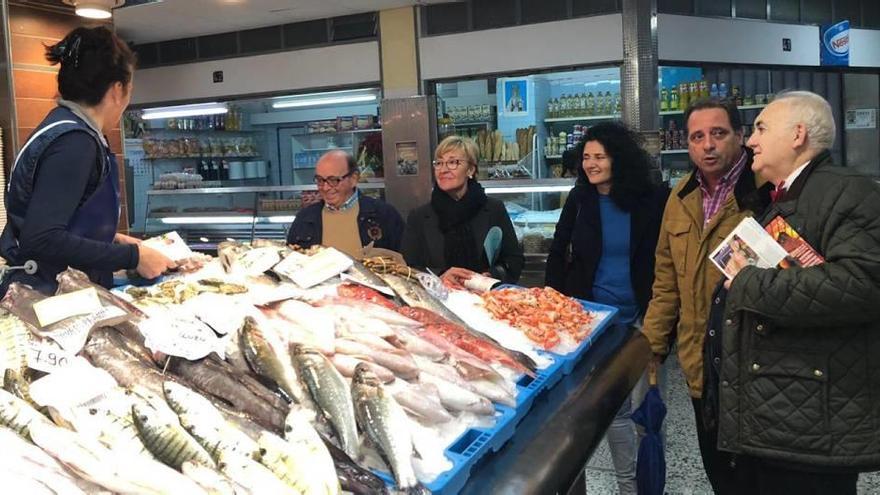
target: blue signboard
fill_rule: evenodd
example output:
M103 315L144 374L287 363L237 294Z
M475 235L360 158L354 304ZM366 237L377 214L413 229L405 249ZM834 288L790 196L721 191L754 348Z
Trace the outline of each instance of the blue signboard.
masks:
M850 32L850 27L848 19L833 24L820 26L820 57L821 65L832 66L849 66Z

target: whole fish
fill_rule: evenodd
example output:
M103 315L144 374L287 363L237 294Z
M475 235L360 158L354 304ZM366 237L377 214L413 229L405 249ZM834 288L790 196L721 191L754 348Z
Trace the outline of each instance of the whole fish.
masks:
M51 409L51 418L60 426L66 426L82 434L96 439L109 449L124 455L142 456L150 459L154 458L142 441L133 420L131 409L134 398L132 392L117 387L105 393L101 399L85 408L75 408Z
M179 470L184 462L189 461L195 462L216 468L216 463L204 448L183 429L173 412L155 407L145 402L137 401L131 406L135 424L145 445L157 459L174 468Z
M347 270L347 273L357 280L367 284L372 287L386 289L390 289L385 281L384 281L362 263L356 259L352 258L353 263L352 267Z
M333 459L339 481L343 490L356 495L381 495L389 493L386 483L380 478L368 470L361 467L355 462L341 449L332 442L322 437L324 443Z
M484 415L494 414L495 410L491 402L484 397L429 373L422 373L419 379L421 383L426 383L435 386L438 390L441 402L447 409L458 411L466 411Z
M341 492L332 459L312 428L310 434L301 434L299 427L290 434L291 440L286 440L264 431L259 440L259 444L261 448L261 463L271 470L277 477L300 492L306 494L321 494L334 495ZM304 419L305 424L310 427L308 420Z
M421 370L448 381L460 387L480 395L494 402L512 407L516 407L516 400L506 389L488 380L479 380L469 381L463 378L454 366L446 364L433 362L423 358L417 358L416 361Z
M232 411L245 414L247 419L251 419L263 428L278 432L282 430L284 421L287 411L287 406L283 404L280 408L265 397L269 396L279 401L281 400L273 396L269 390L262 386L263 392L259 394L254 392L251 388L238 378L235 371L223 366L210 356L200 361L190 361L183 359L172 360L168 371L184 379L197 390L210 397L214 397L229 405ZM228 420L231 415L225 414Z
M201 487L210 495L236 495L236 493L244 493L244 489L237 490L233 481L218 471L200 464L188 461L183 463L181 470L183 474Z
M384 383L389 383L394 381L396 377L393 372L375 363L371 362L369 356L362 356L358 357L341 354L334 354L330 359L333 364L343 377L350 378L354 377L354 371L356 366L361 363L366 363L370 368L379 378Z
M5 370L3 377L3 389L19 398L29 402L31 401L29 390L30 385L23 375L18 369L9 368Z
M123 338L113 328L102 327L92 331L90 336L83 350L85 357L95 366L106 370L123 388L130 388L141 387L157 395L162 395L162 384L165 380L160 370L144 360L143 356L134 353L127 349L123 342Z
M219 463L221 472L240 485L250 494L301 495L298 491L274 475L269 469L258 462L243 456L231 454L223 454Z
M353 458L358 458L359 452L359 442L355 414L349 387L344 379L326 357L320 354L317 350L295 345L292 350L293 359L303 380L306 384L312 397L324 415L331 424L344 451Z
M418 367L409 354L399 349L389 350L382 350L373 348L361 343L346 339L336 339L335 352L351 356L367 356L376 363L390 370L397 376L404 379L409 380L417 378L419 373Z
M362 316L379 320L384 322L389 325L412 328L421 326L422 324L401 314L394 310L362 300L350 298L337 297L326 297L312 302L315 306L323 308L331 308L335 312L343 314L351 314L352 310L356 310L358 314Z
M226 451L243 455L249 456L255 459L259 458L259 447L255 441L226 421L222 413L206 398L188 388L173 382L165 382L164 387L166 401L174 412L178 414L181 425L204 447L216 462L219 458L219 451Z
M456 346L466 344L475 348L479 348L481 352L492 356L493 359L511 368L533 376L537 368L536 363L530 358L522 353L506 349L493 339L481 332L471 327L441 302L430 294L416 281L411 281L395 275L382 275L383 278L410 307L424 309L432 312L456 326ZM399 307L398 311L407 316L412 317ZM468 351L473 353L473 349Z
M306 404L308 399L302 385L298 379L297 371L291 364L285 349L279 349L280 343L271 343L258 325L257 321L251 317L247 317L243 328L240 334L240 347L252 369L258 374L272 381L292 400L299 404Z
M17 282L12 282L9 286L5 295L0 303L1 307L25 323L31 331L39 332L41 327L33 309L33 304L49 297L44 294L35 290L28 285Z
M0 425L6 426L25 438L29 438L30 428L36 424L46 424L51 425L50 421L27 402L20 398L15 396L4 390L0 390Z
M389 299L376 290L359 284L353 284L345 283L337 286L337 294L342 297L363 300L390 309L394 309L398 306Z
M448 353L439 347L420 337L413 332L407 329L399 329L393 337L387 337L384 339L396 347L405 350L415 356L422 356L435 361L440 361L447 358Z
M31 431L31 437L34 443L59 461L74 473L113 492L129 494L165 494L172 493L205 494L204 490L180 473L159 462L141 457L124 455L110 450L90 438L51 424L35 424Z
M17 493L40 493L31 491L22 484L17 483L15 476L20 475L40 481L48 488L51 495L60 494L77 494L96 493L102 490L101 487L78 477L69 471L54 458L44 451L6 427L0 427L0 443L3 447L0 451L0 477L3 481L6 491L17 491Z
M29 329L25 323L12 313L0 312L0 347L0 369L9 369L17 371L24 370L27 365L27 357L29 338L30 340Z
M358 422L367 435L378 448L392 469L399 489L408 490L419 485L414 471L411 458L413 451L412 437L408 427L408 419L405 412L392 396L385 391L375 374L365 365L361 364L356 369L352 384L352 390Z
M412 385L408 385L396 388L392 393L393 396L402 407L413 415L430 423L445 423L450 421L455 418L445 409L440 399L439 392L435 386L427 384Z

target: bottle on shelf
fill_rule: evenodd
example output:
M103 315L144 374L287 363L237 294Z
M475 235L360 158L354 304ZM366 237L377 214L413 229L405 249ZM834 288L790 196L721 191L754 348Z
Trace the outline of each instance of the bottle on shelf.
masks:
M660 111L669 111L669 102L668 100L669 96L667 88L663 87L660 94Z
M221 160L221 180L229 180L230 176L229 174L230 170L229 162L226 160Z
M622 114L622 100L620 96L620 95L619 91L618 93L614 93L614 98L615 102L614 107L614 114L618 115Z
M711 87L710 88L710 98L718 98L719 96L719 91L717 83L712 83Z
M706 80L702 79L699 83L699 87L700 97L704 99L709 98L710 96L710 91L709 86Z
M668 108L670 111L674 111L680 109L680 101L678 89L674 87L670 91L670 98Z
M690 97L688 83L681 83L679 86L679 100L678 110L685 110L689 104L690 100Z
M605 96L605 108L603 114L609 115L614 113L614 109L615 107L613 97L610 91L606 91Z
M592 92L588 92L586 99L586 108L585 115L591 115L595 114L595 100Z
M743 99L739 86L733 86L732 91L732 96L735 101L736 106L738 106L738 107L743 105Z
M721 82L719 86L719 90L718 97L721 99L726 99L728 96L728 88L726 83L725 82Z

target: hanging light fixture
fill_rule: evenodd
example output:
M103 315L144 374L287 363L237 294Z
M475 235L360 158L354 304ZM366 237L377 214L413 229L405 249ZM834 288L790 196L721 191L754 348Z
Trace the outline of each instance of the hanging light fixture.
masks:
M125 4L125 0L63 0L65 4L73 6L77 15L83 17L94 19L107 19L112 16L111 9L120 7Z

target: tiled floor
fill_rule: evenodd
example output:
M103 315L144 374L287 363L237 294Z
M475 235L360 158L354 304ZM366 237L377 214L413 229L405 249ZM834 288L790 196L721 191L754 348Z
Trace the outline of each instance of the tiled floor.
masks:
M677 362L673 357L667 362L668 390L666 400L668 411L666 420L667 434L667 445L666 452L667 470L666 493L680 495L712 494L712 490L704 474L698 448L692 408L683 376ZM586 469L586 491L588 495L611 495L617 493L617 486L607 444L604 440L593 456ZM858 494L863 495L880 495L880 473L860 475Z

